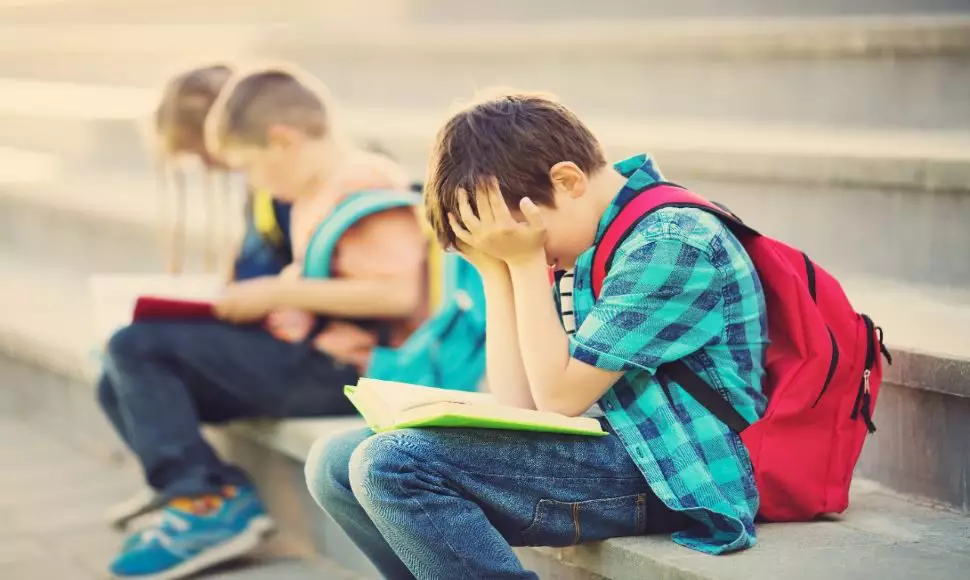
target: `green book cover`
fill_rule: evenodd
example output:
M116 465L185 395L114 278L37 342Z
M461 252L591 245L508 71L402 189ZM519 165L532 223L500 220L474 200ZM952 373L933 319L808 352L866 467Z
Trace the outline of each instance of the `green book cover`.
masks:
M366 421L371 429L378 433L400 429L433 427L442 428L468 428L495 429L591 436L606 436L597 419L582 417L568 417L558 414L504 406L488 402L489 397L480 393L467 393L396 383L390 383L365 379L362 386L345 386L344 393Z

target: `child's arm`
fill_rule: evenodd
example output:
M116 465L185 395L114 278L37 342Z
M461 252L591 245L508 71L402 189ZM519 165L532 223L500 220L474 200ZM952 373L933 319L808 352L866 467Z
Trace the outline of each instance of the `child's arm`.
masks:
M460 216L449 215L449 224L458 239L466 245L506 263L510 274L512 299L510 307L522 361L535 408L575 416L587 410L623 373L604 371L570 358L569 343L550 290L544 245L545 230L537 208L530 200L524 200L520 207L528 223L519 223L512 216L500 192L496 180L492 181L478 193L477 211L472 211L467 193L460 190L458 194ZM489 318L489 333L493 332Z
M389 276L375 279L354 279L344 278L315 280L303 278L288 280L277 277L274 292L274 309L298 309L322 315L364 319L404 318L414 313L420 305L420 282L407 276Z
M554 313L545 294L541 259L511 265L520 340L523 347L523 359L538 407L568 414L580 413L597 400L627 371L654 372L663 364L680 359L720 339L724 329L722 313L722 274L706 251L673 235L662 234L642 235L634 233L616 252L599 298L573 337L568 339L552 318Z
M489 390L501 404L530 409L535 409L536 405L532 397L522 358L516 324L515 306L513 300L512 285L508 269L504 263L490 258L484 258L480 260L472 259L481 274L484 286L486 302L486 359L488 386Z
M420 307L423 289L426 240L412 212L385 212L364 220L345 234L334 257L334 268L342 273L340 278L316 280L292 276L268 277L230 285L223 298L217 305L217 312L221 318L236 322L247 322L260 319L273 310L296 309L327 316L368 319L373 318L403 318L411 315Z
M580 415L601 397L624 373L603 370L571 358L569 340L560 321L554 300L550 293L544 253L538 251L534 258L509 264L513 289L515 314L522 359L535 404L539 410L558 412L570 416Z

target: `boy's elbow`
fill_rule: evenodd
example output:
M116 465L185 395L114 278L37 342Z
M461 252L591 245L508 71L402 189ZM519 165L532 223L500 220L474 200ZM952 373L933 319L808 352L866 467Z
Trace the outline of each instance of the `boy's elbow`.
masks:
M581 401L553 393L542 395L536 395L534 392L534 399L537 410L542 411L555 413L570 417L575 417L581 415L589 408L590 404L585 404Z

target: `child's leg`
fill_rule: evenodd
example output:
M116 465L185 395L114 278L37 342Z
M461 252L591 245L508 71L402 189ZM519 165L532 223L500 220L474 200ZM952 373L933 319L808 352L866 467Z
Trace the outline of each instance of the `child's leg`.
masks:
M119 432L140 460L150 485L168 496L194 496L218 491L224 485L246 485L246 477L237 469L222 462L201 436L200 423L224 421L244 417L274 417L343 414L353 412L342 393L343 385L356 381L354 370L337 367L332 360L302 344L294 345L280 342L258 328L211 323L174 322L170 323L139 323L121 330L109 341L100 398L112 422L120 422ZM111 409L111 398L105 391L114 391L114 418Z
M98 382L97 389L97 398L102 411L116 432L126 445L130 446L127 428L121 415L115 388L111 382L107 374L103 372Z
M388 544L416 577L477 577L536 578L524 570L511 549L512 545L560 546L612 537L671 531L685 527L686 519L661 505L615 435L602 438L576 437L467 429L439 430L399 430L371 437L356 447L350 462L349 477L355 497ZM315 479L308 473L315 496L332 512L339 484L322 474ZM341 460L323 458L321 465Z
M374 433L368 429L361 429L317 441L308 455L305 471L308 487L315 500L337 523L378 569L383 577L399 580L413 577L372 522L355 497L350 487L349 472L350 457L358 446Z

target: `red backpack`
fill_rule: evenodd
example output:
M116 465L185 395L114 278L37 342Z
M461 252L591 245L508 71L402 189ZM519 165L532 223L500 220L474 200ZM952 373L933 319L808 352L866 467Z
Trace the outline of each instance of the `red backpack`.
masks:
M827 513L838 513L847 509L850 481L867 433L876 432L871 418L882 378L881 352L891 364L891 356L883 344L882 333L866 315L856 313L838 282L799 250L754 231L726 209L678 186L662 183L650 186L631 199L609 226L593 255L592 290L598 296L615 250L638 222L654 211L667 207L695 207L717 216L741 241L759 274L766 298L769 344L766 354L766 374L762 389L769 400L763 418L750 425L722 396L680 361L663 365L657 371L662 380L673 378L685 391L740 435L751 456L761 500L759 516L769 521L805 521Z

